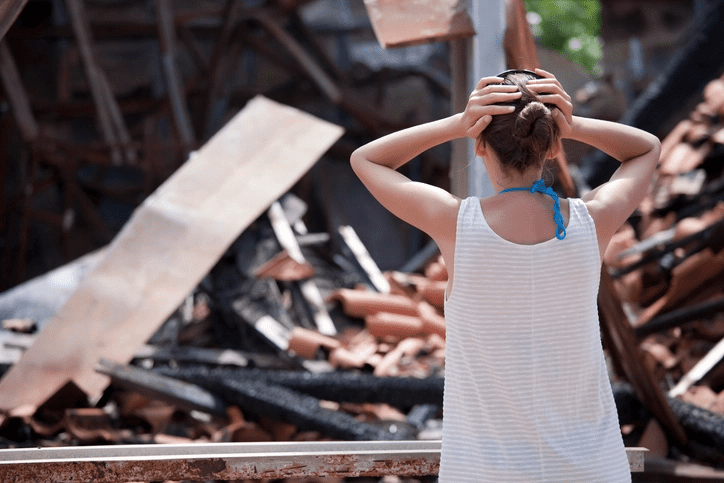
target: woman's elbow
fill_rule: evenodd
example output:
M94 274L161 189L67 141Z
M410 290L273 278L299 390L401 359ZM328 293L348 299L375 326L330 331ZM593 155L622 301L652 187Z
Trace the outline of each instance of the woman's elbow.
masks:
M367 161L362 152L360 148L358 148L351 154L350 159L350 165L353 171L360 177L361 166Z
M658 164L659 159L661 151L661 142L657 136L650 134L650 155L654 164Z

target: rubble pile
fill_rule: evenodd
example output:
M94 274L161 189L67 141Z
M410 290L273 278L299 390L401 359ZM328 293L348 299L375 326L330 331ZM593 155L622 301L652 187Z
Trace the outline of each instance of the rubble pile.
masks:
M214 442L252 442L275 441L440 439L440 430L445 340L441 307L446 273L441 263L433 260L422 275L397 272L381 273L350 236L351 228L345 226L336 237L303 232L303 202L289 193L244 231L187 299L135 355L130 366L101 359L95 370L110 377L111 383L95 404L71 381L39 407L17 407L0 415L0 446L17 447L209 441ZM19 350L32 346L38 326L27 319L8 319L4 324L4 345ZM274 228L278 213L293 232L302 259L292 260ZM310 285L317 290L329 325L318 326L319 309L308 296Z
M613 278L619 296L645 356L644 362L671 398L675 397L724 416L724 342L724 211L724 77L711 81L705 88L702 100L688 117L680 122L663 141L660 163L650 192L633 218L614 237L604 259Z

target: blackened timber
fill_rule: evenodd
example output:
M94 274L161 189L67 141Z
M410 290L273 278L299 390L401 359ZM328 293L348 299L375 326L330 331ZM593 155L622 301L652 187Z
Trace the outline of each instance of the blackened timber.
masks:
M666 398L673 413L686 433L689 441L688 446L684 445L682 448L696 451L701 449L701 447L708 448L707 454L719 453L719 464L724 463L724 416L705 409L677 398ZM652 414L639 399L631 385L627 383L612 383L614 399L618 410L619 422L623 425L627 424L644 422L650 418ZM696 441L696 445L692 448L691 441Z
M668 243L659 249L655 249L635 262L620 269L610 275L614 278L618 278L631 272L647 264L660 259L677 249L693 243L694 247L686 251L686 256L692 255L711 245L715 248L715 252L720 251L720 241L724 236L724 220L721 220L696 233L690 235L679 240ZM680 263L680 261L675 261L666 265L669 270Z
M716 315L724 310L724 297L718 297L707 301L677 309L654 318L645 324L633 329L637 337L642 338L657 332L660 332L692 322Z
M401 434L388 432L374 425L358 421L352 416L346 413L321 407L319 399L271 382L249 378L220 377L221 371L206 371L202 369L197 371L179 371L173 376L174 370L159 370L159 374L164 374L197 384L221 396L227 403L237 405L245 411L257 415L262 415L294 424L301 430L316 430L334 438L357 441L370 440L387 440L400 439Z
M340 402L365 403L386 403L397 407L408 408L418 404L442 404L444 378L440 377L417 378L395 377L379 377L368 374L344 371L321 373L313 373L298 371L274 371L254 369L224 368L209 369L201 367L187 367L179 368L162 367L153 370L163 375L197 382L204 379L235 380L256 380L283 386L325 400Z
M132 366L126 366L102 359L96 367L97 372L110 376L114 382L124 387L155 398L162 399L186 408L198 410L219 416L226 416L226 403L220 398L211 392L191 383L174 379Z
M173 361L177 363L190 363L216 365L227 365L245 367L250 363L249 355L229 349L215 349L199 347L170 347L162 346L146 345L139 348L134 355L134 359L149 359L154 361L163 362Z

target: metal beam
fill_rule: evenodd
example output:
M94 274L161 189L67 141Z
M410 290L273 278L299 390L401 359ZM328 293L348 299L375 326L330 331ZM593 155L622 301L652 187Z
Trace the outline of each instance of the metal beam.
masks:
M309 477L347 477L392 475L403 476L417 476L438 474L441 441L370 441L361 442L227 443L202 443L159 445L132 445L18 449L0 450L0 473L5 481L20 483L41 481L92 482L104 483L134 481L189 480L193 481ZM642 472L645 448L627 448L631 472Z

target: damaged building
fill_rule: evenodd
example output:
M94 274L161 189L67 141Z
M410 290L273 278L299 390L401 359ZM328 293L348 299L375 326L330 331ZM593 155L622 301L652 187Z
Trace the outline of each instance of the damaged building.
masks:
M360 144L391 131L448 114L467 92L466 79L472 68L463 57L476 35L476 23L461 2L441 0L413 8L405 1L332 2L308 0L173 2L169 0L6 0L0 6L0 290L0 474L2 481L336 481L433 482L438 469L445 359L444 293L448 274L435 245L421 233L396 220L372 199L349 169L349 155ZM584 115L622 121L657 134L662 140L661 160L648 197L615 237L605 257L599 299L602 337L634 481L721 481L724 477L724 177L724 52L720 47L724 1L602 0L605 75L598 79L534 42L523 1L500 2L506 20L501 59L510 68L544 67L558 72ZM552 166L559 194L577 197L610 173L611 161L570 142ZM466 148L443 146L422 155L405 168L407 176L462 193L470 181Z

